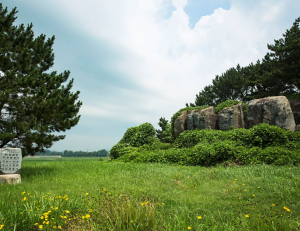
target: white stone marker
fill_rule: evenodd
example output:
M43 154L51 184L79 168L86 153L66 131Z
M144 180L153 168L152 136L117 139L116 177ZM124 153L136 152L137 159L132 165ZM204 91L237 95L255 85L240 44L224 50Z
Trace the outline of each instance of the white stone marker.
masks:
M21 170L22 157L22 153L20 148L2 148L4 149L0 149L0 182L2 183L17 184L21 182L20 174L19 174Z

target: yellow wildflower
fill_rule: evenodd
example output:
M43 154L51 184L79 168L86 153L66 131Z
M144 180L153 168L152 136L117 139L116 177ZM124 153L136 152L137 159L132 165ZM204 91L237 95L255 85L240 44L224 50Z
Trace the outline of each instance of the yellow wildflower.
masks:
M201 216L197 216L198 219L202 219L202 217Z
M60 226L58 226L58 229L62 229L62 227Z
M85 195L89 195L89 193L85 193Z
M92 212L94 210L90 209L89 208L89 212Z
M20 194L23 195L26 193L26 192L25 191Z
M255 197L255 194L253 194L253 197Z
M106 188L103 188L103 191L106 191Z
M193 228L189 227L187 228L190 230Z
M5 226L4 225L0 225L0 230L3 230L1 229Z
M25 196L22 200L22 201L26 201L27 199Z
M273 206L275 206L274 202L272 205Z
M70 213L70 211L69 210L65 210L65 213Z
M43 225L39 225L39 229L42 229L43 227Z
M86 218L90 218L90 215L88 214L86 214Z
M82 216L82 219L85 219L85 216Z
M248 218L249 218L249 215L246 214L245 217Z

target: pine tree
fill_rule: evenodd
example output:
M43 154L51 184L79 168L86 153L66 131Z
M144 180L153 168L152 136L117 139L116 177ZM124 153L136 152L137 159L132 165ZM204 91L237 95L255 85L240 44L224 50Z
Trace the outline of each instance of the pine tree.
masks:
M168 123L168 119L167 121L164 117L161 117L159 120L158 126L159 125L161 129L156 129L156 135L158 139L162 142L166 142L164 140L164 136L165 136L167 135L163 133L166 132Z
M17 26L13 25L16 19L17 9L15 8L10 12L0 4L0 113L0 148L7 147L17 147L22 148L23 155L33 154L36 152L41 151L52 146L54 142L64 139L65 135L57 135L52 133L63 131L74 126L79 122L80 116L77 115L82 104L78 99L79 91L73 93L70 91L73 85L73 79L67 82L70 72L66 71L58 75L56 71L48 72L54 63L54 55L52 47L54 42L55 37L47 38L43 34L35 38L31 23L25 28L24 24Z
M300 93L300 30L299 25L300 21L300 17L295 20L295 21L290 29L283 34L283 38L277 39L279 40L274 40L275 44L268 44L268 48L271 52L268 52L263 60L264 70L262 77L262 84L268 87L261 92L264 96L283 95L288 95Z

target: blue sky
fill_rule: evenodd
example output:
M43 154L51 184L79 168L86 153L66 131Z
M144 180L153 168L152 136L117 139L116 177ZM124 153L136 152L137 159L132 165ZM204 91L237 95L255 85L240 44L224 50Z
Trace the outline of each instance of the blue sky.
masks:
M215 76L238 64L243 66L262 58L267 53L267 43L273 43L274 39L281 38L286 29L290 28L295 19L300 16L300 2L296 0L255 0L251 1L237 0L156 0L148 1L132 0L128 1L118 0L105 1L101 0L50 0L4 0L2 4L10 9L16 6L19 12L16 24L24 23L26 25L32 22L35 35L46 34L49 38L54 34L56 38L54 46L55 63L52 69L61 72L65 70L71 70L71 78L74 78L74 89L81 92L80 99L83 103L80 113L81 119L78 125L67 131L65 140L55 143L51 149L56 151L71 150L84 150L93 151L105 148L109 149L121 139L127 128L146 122L152 123L157 129L160 116L169 120L174 113L184 106L186 102L193 102L197 93L210 83Z

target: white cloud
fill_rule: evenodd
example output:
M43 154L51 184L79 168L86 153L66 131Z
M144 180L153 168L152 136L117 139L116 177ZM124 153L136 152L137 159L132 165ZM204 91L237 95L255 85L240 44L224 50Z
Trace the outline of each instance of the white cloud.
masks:
M67 0L57 0L52 3L62 8L69 18L73 25L80 29L82 33L86 33L113 47L117 48L124 58L120 60L115 60L111 66L142 87L149 89L149 93L123 91L119 89L117 93L120 100L116 101L113 97L102 103L95 104L91 102L85 102L81 113L88 115L96 115L102 117L117 117L122 112L124 118L129 118L139 123L144 119L150 119L152 123L156 124L160 115L168 118L179 109L184 106L186 102L192 102L199 91L209 84L216 74L220 74L229 68L239 64L246 65L263 57L267 50L266 43L272 43L274 39L280 38L285 29L291 26L292 22L278 25L278 21L283 20L288 10L298 5L291 1L283 0L273 1L267 0L257 1L248 7L245 2L233 0L231 8L227 10L220 8L215 10L213 14L201 18L192 30L189 26L189 18L183 10L188 0L172 0L176 9L168 19L160 18L159 13L163 5L163 0L147 1L132 0L128 1L119 0L103 1L94 0L86 1L74 0L71 5Z

